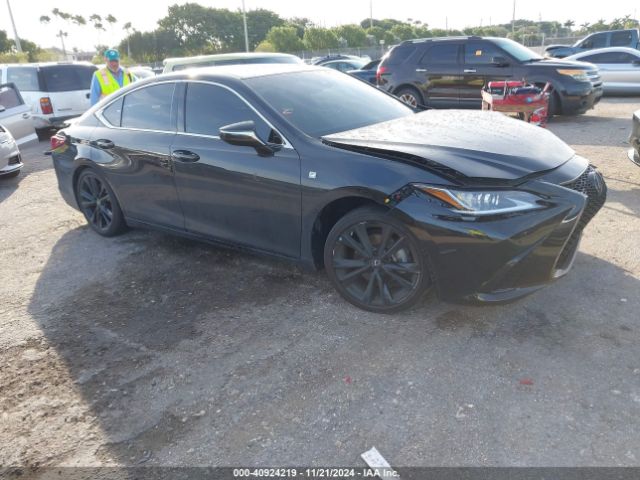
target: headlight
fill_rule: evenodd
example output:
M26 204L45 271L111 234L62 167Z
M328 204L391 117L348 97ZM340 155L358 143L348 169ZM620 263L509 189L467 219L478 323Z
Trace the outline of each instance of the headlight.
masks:
M565 75L570 76L579 81L588 81L587 71L585 70L573 69L557 69L557 72L562 75Z
M471 191L429 186L420 184L413 184L417 189L440 200L460 213L466 213L474 215L490 215L524 211L545 208L541 202L541 198L528 192L518 191L489 190L485 191Z

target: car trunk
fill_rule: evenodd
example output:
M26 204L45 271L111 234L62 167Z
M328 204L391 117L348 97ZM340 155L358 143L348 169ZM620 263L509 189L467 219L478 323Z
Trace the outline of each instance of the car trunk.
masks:
M53 65L41 67L40 74L43 89L50 99L53 109L53 115L56 117L62 117L83 114L90 106L89 96L92 77L97 67L89 65Z

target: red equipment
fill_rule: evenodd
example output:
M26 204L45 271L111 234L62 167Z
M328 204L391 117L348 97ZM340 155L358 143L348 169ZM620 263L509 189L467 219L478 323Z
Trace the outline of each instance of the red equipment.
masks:
M482 89L482 110L489 110L507 113L515 113L521 119L530 123L544 127L546 126L548 115L548 108L551 84L547 83L543 89L523 81L491 81Z

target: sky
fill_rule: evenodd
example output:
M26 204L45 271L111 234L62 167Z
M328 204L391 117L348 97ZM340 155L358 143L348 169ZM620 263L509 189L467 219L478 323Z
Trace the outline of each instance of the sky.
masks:
M373 18L392 18L405 21L409 18L418 19L434 28L460 29L470 26L507 23L511 20L514 0L449 0L445 2L435 2L411 0L329 0L315 1L293 0L245 0L246 9L266 8L284 17L307 17L317 24L328 27L349 23L358 23L369 16L370 1L373 7ZM64 26L64 30L68 32L65 42L67 49L75 47L82 51L91 50L98 44L117 45L124 36L121 25L130 21L136 30L145 31L154 29L158 20L165 16L170 5L188 3L180 0L111 0L107 2L83 0L9 0L19 36L34 41L43 47L60 46L60 41L55 35L57 31L55 24L44 25L39 22L40 15L52 16L51 11L55 6L64 12L83 15L86 19L95 12L103 17L110 13L117 18L118 22L112 32L108 29L100 34L91 26L80 27ZM639 3L629 0L608 0L604 9L602 2L543 0L530 1L516 0L516 18L566 21L571 18L578 25L585 22L595 23L600 18L610 21L628 14L637 19ZM190 0L205 6L235 10L241 8L243 0ZM13 32L9 18L6 0L0 2L0 30L4 30L13 38Z

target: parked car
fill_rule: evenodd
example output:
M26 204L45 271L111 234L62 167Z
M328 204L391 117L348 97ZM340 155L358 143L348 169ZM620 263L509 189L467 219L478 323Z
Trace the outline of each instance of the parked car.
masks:
M629 142L632 147L628 152L628 158L639 166L640 166L640 109L634 112L632 119L632 131L629 138Z
M366 58L368 62L371 59L368 57L360 57L355 55L341 54L331 54L323 56L313 58L308 62L312 65L320 66L328 62L331 62L337 60L362 60L362 58Z
M151 67L139 66L135 66L133 67L129 67L127 70L134 76L136 80L139 80L152 77L156 75Z
M19 175L20 171L23 166L19 148L11 133L4 127L0 123L0 180L8 178L12 178Z
M545 56L557 58L562 58L582 52L590 50L611 47L624 47L640 49L639 33L638 29L620 30L606 31L593 33L576 42L573 46L561 45L550 45L545 48Z
M470 108L479 109L481 105L481 89L489 82L509 79L526 81L542 87L549 81L553 88L549 104L549 114L581 114L592 108L602 97L602 84L596 67L587 63L572 62L545 59L531 50L509 39L471 36L413 40L406 41L392 48L382 59L377 71L377 83L379 87L397 96L410 105L443 108Z
M376 83L376 78L377 68L380 62L380 59L369 62L360 68L356 70L351 70L347 72L351 75L368 82L374 84Z
M367 62L366 60L358 59L343 59L339 60L334 60L326 62L321 64L321 66L332 69L340 71L346 73L349 71L356 70L364 67Z
M430 110L418 113L394 97L353 78L330 69L300 65L253 65L206 69L158 77L135 83L98 103L71 127L59 131L51 140L53 160L61 194L69 204L83 212L91 228L103 236L117 235L128 226L152 227L193 238L260 251L297 261L311 268L326 268L329 279L345 299L361 308L377 312L393 312L414 305L431 286L444 298L493 302L511 300L533 292L569 271L583 230L605 201L606 186L599 172L552 133L495 112Z
M9 132L16 145L21 146L31 142L37 142L37 137L31 117L31 108L25 102L16 86L12 83L0 85L0 122L3 126L3 133ZM2 138L7 138L5 134Z
M640 94L640 50L622 47L611 47L609 48L599 49L587 51L566 57L565 60L572 60L592 63L597 66L603 83L604 95L636 95Z
M298 57L294 55L278 53L233 53L229 54L203 55L199 56L176 58L169 58L164 60L164 66L163 73L175 72L189 68L245 64L269 64L273 63L302 64L302 60Z
M87 62L57 62L55 63L11 64L0 65L0 83L7 82L12 82L18 87L25 101L30 106L35 129L42 130L62 126L66 120L82 114L90 107L89 101L91 80L97 67Z

